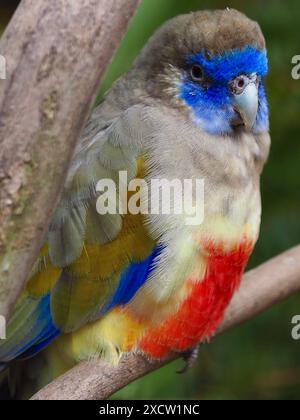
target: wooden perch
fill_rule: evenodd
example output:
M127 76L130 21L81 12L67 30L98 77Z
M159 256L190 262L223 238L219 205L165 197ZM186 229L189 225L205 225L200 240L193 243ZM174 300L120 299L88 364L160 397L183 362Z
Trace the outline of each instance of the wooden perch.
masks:
M123 357L117 367L110 366L100 361L88 362L83 362L47 386L35 395L32 400L97 400L106 399L114 393L128 384L152 371L153 371L181 356L175 354L166 360L151 362L140 355L129 354ZM219 329L218 334L222 333L231 328L252 318L271 306L300 291L300 245L284 253L249 272L245 275L240 289L232 301L224 321Z
M115 50L125 32L129 20L138 6L139 0L23 0L3 36L0 42L0 52L7 60L7 80L0 80L0 314L7 317L21 290L40 248L49 219L58 199L73 151L88 114L100 81Z

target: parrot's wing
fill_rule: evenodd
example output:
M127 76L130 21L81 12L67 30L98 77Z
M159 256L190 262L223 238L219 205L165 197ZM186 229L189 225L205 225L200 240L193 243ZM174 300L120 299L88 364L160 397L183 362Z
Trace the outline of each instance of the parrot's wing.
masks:
M154 261L160 250L148 232L142 215L120 214L99 215L96 210L96 185L99 180L106 178L118 181L119 171L127 171L128 181L134 177L144 177L143 159L139 151L139 137L141 133L141 115L137 106L108 122L97 119L97 110L87 126L75 155L61 200L50 224L46 242L41 251L25 290L18 303L8 327L7 339L0 343L0 362L6 362L22 355L29 356L43 348L62 332L74 331L88 322L99 318L114 306L127 303L150 274Z

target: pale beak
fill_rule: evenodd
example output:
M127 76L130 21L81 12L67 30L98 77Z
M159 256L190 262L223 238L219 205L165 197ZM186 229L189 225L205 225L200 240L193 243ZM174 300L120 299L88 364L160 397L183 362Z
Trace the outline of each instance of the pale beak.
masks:
M255 123L257 115L259 102L258 95L258 79L256 75L251 76L241 76L233 81L231 87L232 88L234 107L239 115L244 125L247 130L251 130Z

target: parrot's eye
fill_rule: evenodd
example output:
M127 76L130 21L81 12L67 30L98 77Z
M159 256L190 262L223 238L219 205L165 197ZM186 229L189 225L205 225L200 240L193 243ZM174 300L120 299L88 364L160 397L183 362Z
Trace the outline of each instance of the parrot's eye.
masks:
M204 74L202 68L198 65L194 64L191 68L190 70L190 74L193 80L198 82L203 80L204 78Z

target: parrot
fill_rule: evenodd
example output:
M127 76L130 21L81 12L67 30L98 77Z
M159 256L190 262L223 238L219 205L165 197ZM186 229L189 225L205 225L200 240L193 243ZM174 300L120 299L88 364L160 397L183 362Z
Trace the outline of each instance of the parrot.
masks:
M164 23L150 38L128 71L115 82L98 106L93 110L76 147L59 202L53 213L42 247L8 323L6 340L0 340L0 365L3 378L10 381L10 393L26 398L81 361L99 359L116 366L123 354L138 353L151 360L162 360L172 353L191 357L199 344L212 338L223 319L227 308L239 286L249 259L259 236L262 209L260 189L260 178L270 150L269 113L265 82L269 70L265 39L259 25L237 10L228 8L223 10L203 10L177 16ZM127 188L130 181L140 178L149 186L153 179L168 180L203 179L203 218L200 223L186 224L186 213L140 212L122 212L119 205L115 213L97 212L97 201L101 196L97 188L99 181L106 179L117 184L122 171L127 173ZM163 197L149 189L153 202L160 203ZM111 190L106 190L106 199L117 200ZM134 195L129 190L127 200ZM116 186L117 195L122 186Z

